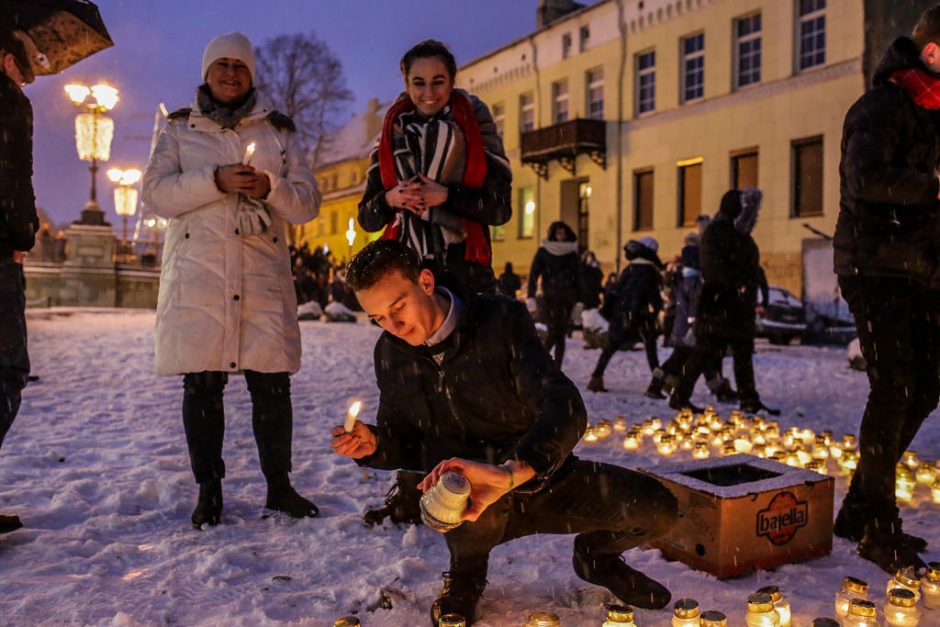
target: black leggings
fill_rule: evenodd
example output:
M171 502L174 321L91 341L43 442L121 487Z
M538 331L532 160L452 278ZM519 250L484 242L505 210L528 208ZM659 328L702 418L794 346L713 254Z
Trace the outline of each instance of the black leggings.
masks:
M184 375L183 421L193 473L198 484L225 477L225 468L222 456L224 427L223 391L228 379L227 373L209 371ZM248 370L245 375L252 402L252 425L263 473L269 482L284 481L291 469L292 415L289 373L262 373Z

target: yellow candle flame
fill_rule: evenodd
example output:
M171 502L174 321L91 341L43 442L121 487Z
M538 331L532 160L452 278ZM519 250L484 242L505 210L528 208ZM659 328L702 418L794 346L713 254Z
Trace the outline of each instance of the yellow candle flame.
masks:
M347 432L352 432L356 420L361 408L361 401L355 401L350 406L347 412L344 428Z
M244 165L248 165L255 151L256 146L255 142L250 142L246 147L244 156L242 164Z

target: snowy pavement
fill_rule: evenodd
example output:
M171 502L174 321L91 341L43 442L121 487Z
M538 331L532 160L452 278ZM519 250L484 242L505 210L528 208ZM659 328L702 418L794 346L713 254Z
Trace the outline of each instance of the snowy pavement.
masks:
M364 473L350 461L331 454L328 429L340 423L351 399L364 401L362 418L371 423L377 399L370 356L379 329L366 324L301 323L304 346L303 368L294 378L294 485L321 508L320 518L299 521L261 515L265 491L250 426L250 404L243 377L232 377L226 392L225 507L222 526L199 533L188 524L195 497L180 417L182 380L153 375L153 313L54 311L29 312L30 346L34 372L42 379L25 390L23 406L0 454L0 512L17 512L27 527L0 539L0 625L331 625L336 618L356 612L365 626L426 625L428 608L437 595L448 557L442 537L425 527L363 529L359 521L363 508L380 503L389 484L389 472ZM831 556L723 582L665 558L656 550L628 551L627 562L665 583L676 597L694 597L704 609L724 610L733 626L743 624L747 595L763 585L778 585L793 605L794 625L808 627L815 616L831 616L834 593L844 575L867 579L880 606L887 576L855 556L853 544L836 539ZM557 613L566 627L601 625L609 592L578 580L570 565L572 536L539 536L497 547L490 560L489 583L479 607L478 626L522 626L529 611L546 609ZM756 360L758 386L767 405L782 407L781 428L796 426L854 433L868 391L865 375L848 369L843 348L774 347L761 343ZM569 343L564 370L583 392L592 422L624 414L632 424L653 415L672 417L665 404L641 396L649 377L643 352L618 353L607 370L608 395L584 391L599 351L583 349L577 335ZM933 547L926 560L940 560L940 509L921 485L912 505L902 509L907 531L926 537ZM612 439L593 446L579 445L580 456L637 467L657 464L654 453L627 454ZM926 460L940 458L940 428L936 414L929 418L913 446ZM637 625L668 625L671 612L638 611ZM921 626L940 625L940 611L926 614ZM836 477L836 506L845 490L845 479ZM694 401L708 402L701 384ZM718 407L726 418L730 406Z

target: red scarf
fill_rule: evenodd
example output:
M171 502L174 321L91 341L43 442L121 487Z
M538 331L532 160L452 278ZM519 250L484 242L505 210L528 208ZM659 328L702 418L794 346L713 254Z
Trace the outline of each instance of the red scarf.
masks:
M453 91L449 102L454 121L462 131L466 144L466 164L462 182L465 187L479 190L485 182L487 167L480 128L468 98L458 91ZM398 183L393 150L394 127L399 116L414 109L414 105L410 98L404 96L392 106L385 117L378 149L379 166L383 186L385 190L393 189ZM492 254L483 225L473 220L463 219L462 226L466 234L464 260L490 265ZM382 239L396 239L400 237L401 226L397 219L388 225L382 235Z
M890 78L890 82L901 88L912 100L917 106L929 110L940 110L940 79L922 69L912 68L894 72Z

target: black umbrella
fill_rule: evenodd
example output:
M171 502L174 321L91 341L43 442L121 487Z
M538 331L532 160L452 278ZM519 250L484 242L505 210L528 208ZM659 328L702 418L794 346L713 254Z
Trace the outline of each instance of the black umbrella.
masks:
M39 75L55 74L99 51L112 46L113 42L102 20L97 6L86 0L2 0L2 13L0 19L2 26L11 30L25 46L34 74Z

